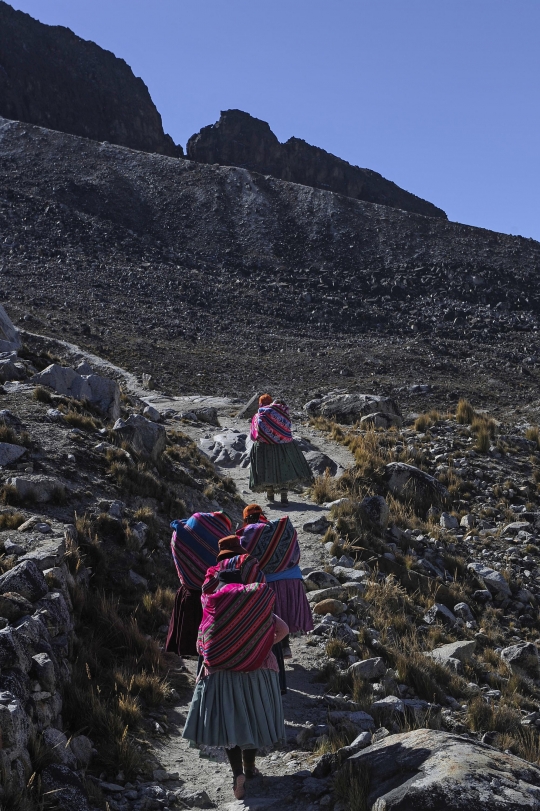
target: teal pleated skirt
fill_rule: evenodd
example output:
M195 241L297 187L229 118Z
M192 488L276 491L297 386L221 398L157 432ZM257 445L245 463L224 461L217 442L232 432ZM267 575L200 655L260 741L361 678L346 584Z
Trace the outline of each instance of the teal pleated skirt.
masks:
M268 444L260 442L254 442L250 453L250 478L249 487L254 492L263 492L271 486L279 488L289 488L297 484L309 483L313 477L311 470L304 456L295 441L279 444Z
M221 671L208 675L197 683L182 736L198 745L219 746L230 748L237 746L243 749L259 749L272 746L285 741L284 715L278 673L268 669L261 669L250 672Z

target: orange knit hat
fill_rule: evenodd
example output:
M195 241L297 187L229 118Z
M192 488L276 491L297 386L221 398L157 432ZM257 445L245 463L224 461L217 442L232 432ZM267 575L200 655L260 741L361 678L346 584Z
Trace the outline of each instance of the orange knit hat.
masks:
M253 503L246 506L243 511L243 520L245 521L251 516L260 515L264 518L262 507L255 503Z
M259 406L267 406L271 404L272 402L272 397L268 394L264 394L259 397Z

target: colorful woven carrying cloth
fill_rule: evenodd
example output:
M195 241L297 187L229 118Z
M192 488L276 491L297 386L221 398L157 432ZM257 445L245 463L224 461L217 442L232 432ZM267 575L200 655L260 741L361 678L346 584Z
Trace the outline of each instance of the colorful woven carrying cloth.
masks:
M274 622L273 613L275 596L258 569L257 561L245 560L250 556L239 556L222 562L209 571L203 594L203 616L199 631L197 647L206 667L214 669L240 671L252 671L261 667L272 648L274 639ZM263 582L231 583L220 587L211 594L208 590L215 578L222 572L236 571L243 577L261 577Z
M208 569L202 588L203 595L211 594L215 592L219 585L219 576L220 572L232 572L236 571L240 574L243 585L258 582L266 583L266 579L260 568L259 560L246 553L242 555L236 556L222 561Z
M249 554L258 559L260 567L267 575L285 571L298 565L300 558L300 550L297 533L289 517L284 517L264 523L251 524L244 527L240 537L240 542Z
M188 519L172 521L171 526L173 532L171 547L173 557L180 581L188 588L201 589L209 566L215 565L219 549L218 540L230 534L232 525L230 520L222 511L213 513L196 513Z
M271 444L282 444L292 442L292 426L287 406L282 403L274 402L270 405L260 407L258 411L253 417L251 427L251 440Z

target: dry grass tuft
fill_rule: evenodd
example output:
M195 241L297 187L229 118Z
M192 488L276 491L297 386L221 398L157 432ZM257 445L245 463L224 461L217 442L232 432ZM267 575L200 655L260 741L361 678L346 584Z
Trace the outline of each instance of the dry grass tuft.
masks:
M50 390L40 385L39 385L34 388L32 395L34 400L45 404L50 404L52 400L52 396Z
M0 514L0 530L16 529L23 524L26 519L24 515L18 512L4 512Z
M336 796L348 811L368 811L368 800L371 780L370 775L370 769L368 763L364 761L348 761L336 774L334 778L334 791Z
M475 416L475 411L473 407L467 400L463 398L459 400L458 405L456 411L456 421L460 424L471 424Z
M72 427L91 432L92 431L97 431L103 424L95 418L87 415L81 414L73 410L68 410L64 415L65 422Z

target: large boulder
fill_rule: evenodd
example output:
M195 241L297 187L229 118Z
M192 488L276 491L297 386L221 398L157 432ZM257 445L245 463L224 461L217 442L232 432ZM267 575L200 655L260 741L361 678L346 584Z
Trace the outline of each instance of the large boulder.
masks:
M357 393L339 394L330 394L322 398L310 401L304 407L310 416L322 416L344 424L352 424L366 416L376 414L385 414L394 419L393 425L401 425L402 417L398 404L391 398Z
M474 809L494 811L537 811L540 806L540 769L513 755L502 753L484 744L439 730L419 729L410 732L392 735L351 757L345 768L369 774L370 787L366 807L374 811L470 811Z
M201 451L213 462L217 465L223 467L246 466L249 462L249 451L251 443L246 432L241 432L234 429L227 429L215 435L210 439L201 439L199 443Z
M72 397L81 401L87 401L111 421L118 419L120 415L120 390L117 382L113 379L94 374L82 375L70 367L64 367L58 364L52 364L32 377L32 381L37 384L50 387L59 394Z
M414 466L399 462L394 462L386 465L385 472L388 488L392 494L402 498L409 498L422 505L438 504L443 503L449 499L448 490L434 477Z
M113 430L120 439L128 441L137 453L150 458L156 461L166 448L166 431L164 426L155 423L138 414L132 414L127 420L119 419L114 423Z
M32 603L44 597L48 592L48 586L42 573L33 561L23 561L12 568L0 576L0 595L14 592Z
M39 503L46 503L57 500L62 500L65 494L65 489L63 484L56 478L39 474L30 474L22 476L16 476L9 479L8 484L15 489L18 497L21 502L32 501Z

